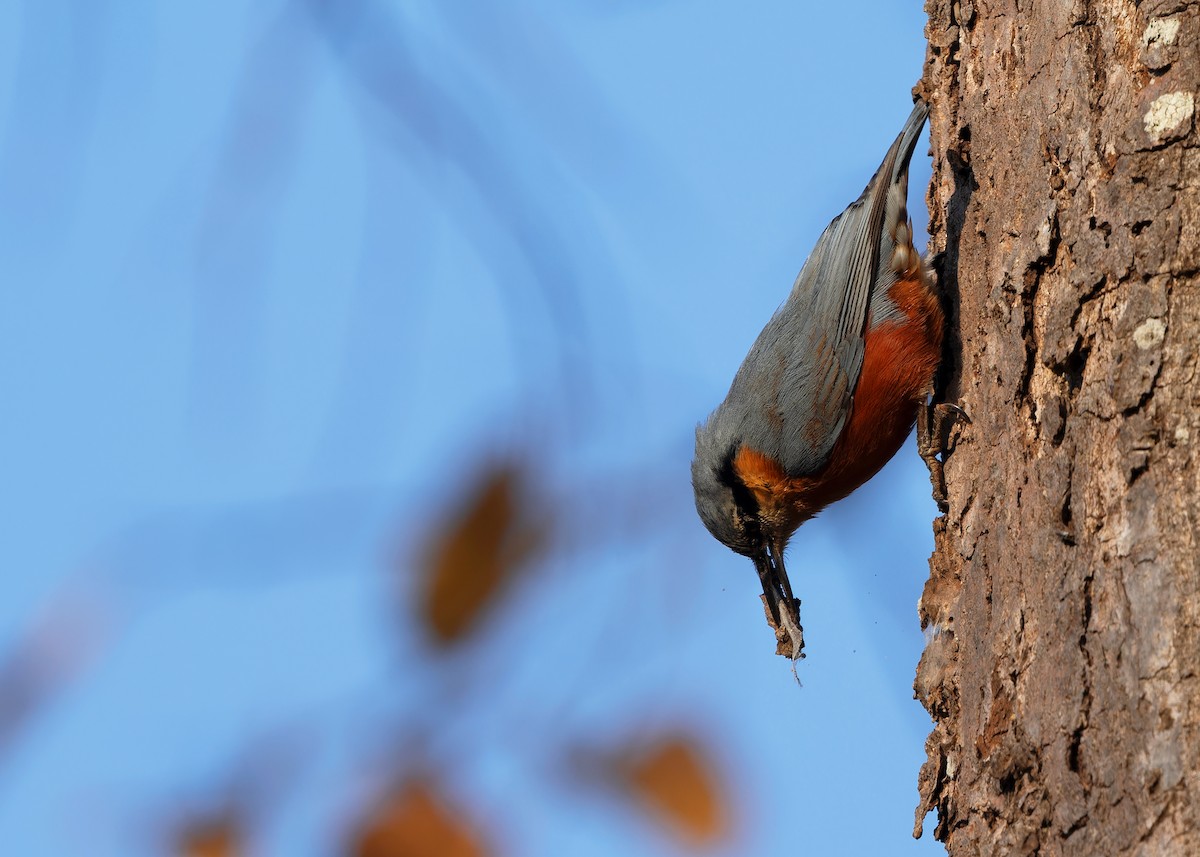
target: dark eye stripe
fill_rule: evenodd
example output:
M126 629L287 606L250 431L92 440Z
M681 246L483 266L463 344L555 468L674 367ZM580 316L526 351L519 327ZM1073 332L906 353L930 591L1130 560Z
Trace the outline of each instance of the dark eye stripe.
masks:
M755 496L745 485L739 477L733 464L737 449L731 447L722 460L717 475L720 482L730 489L737 511L740 515L740 522L748 544L758 544L761 540L761 532L759 526L759 505Z

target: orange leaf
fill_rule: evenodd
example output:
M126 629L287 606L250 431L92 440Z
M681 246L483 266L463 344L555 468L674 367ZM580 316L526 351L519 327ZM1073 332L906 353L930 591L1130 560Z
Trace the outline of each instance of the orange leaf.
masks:
M426 782L412 781L382 804L366 821L357 835L352 853L357 857L483 857L487 852L479 842L463 815L450 809Z
M668 736L650 747L625 755L618 765L624 785L644 808L691 845L710 845L725 835L729 827L728 813L711 766L697 745L691 740L677 736Z
M177 847L177 853L182 857L235 857L242 853L242 839L240 830L230 819L205 822L191 826L182 832Z
M522 513L519 472L509 466L498 466L483 474L476 488L430 546L425 564L426 574L421 611L428 629L435 642L445 646L457 642L470 631L515 576L544 544L546 532L545 524L531 525Z

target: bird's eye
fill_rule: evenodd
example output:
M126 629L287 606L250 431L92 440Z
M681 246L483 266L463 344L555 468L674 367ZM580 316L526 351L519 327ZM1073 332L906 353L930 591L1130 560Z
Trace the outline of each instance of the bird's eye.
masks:
M756 540L758 535L760 524L757 512L749 510L739 505L735 505L734 510L734 524L737 531L749 540Z
M735 448L731 448L723 460L721 468L717 472L719 481L728 489L732 503L731 523L742 541L753 542L758 541L759 529L758 506L757 500L738 475L734 466Z

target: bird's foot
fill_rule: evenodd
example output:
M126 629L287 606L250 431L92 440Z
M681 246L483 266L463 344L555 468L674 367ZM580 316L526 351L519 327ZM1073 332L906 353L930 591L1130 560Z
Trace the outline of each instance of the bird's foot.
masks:
M928 402L918 408L918 452L929 469L932 495L940 511L945 512L949 508L943 465L944 453L949 449L945 432L946 426L953 420L961 420L967 424L971 423L970 417L965 410L956 404L945 402Z

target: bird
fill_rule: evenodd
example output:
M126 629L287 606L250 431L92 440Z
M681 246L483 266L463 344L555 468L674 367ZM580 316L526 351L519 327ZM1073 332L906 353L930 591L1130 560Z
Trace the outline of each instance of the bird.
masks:
M800 271L788 296L758 336L734 378L725 399L697 429L691 472L697 513L711 534L725 546L753 561L762 585L764 608L776 636L777 653L796 661L805 656L799 609L784 563L784 551L798 527L869 480L893 457L918 422L918 447L930 470L936 498L941 474L935 440L933 382L942 358L944 315L934 276L912 244L913 230L906 208L909 164L929 110L924 100L919 100L863 193L826 227Z

